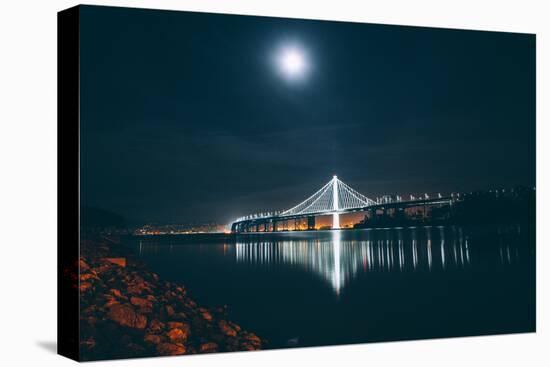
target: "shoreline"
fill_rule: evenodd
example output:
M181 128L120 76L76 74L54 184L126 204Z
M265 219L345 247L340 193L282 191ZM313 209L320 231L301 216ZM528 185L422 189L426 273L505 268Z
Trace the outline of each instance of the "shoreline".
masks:
M121 235L120 237L140 239L141 238L147 239L162 238L184 238L195 239L199 237L204 237L213 241L221 239L232 240L239 236L268 235L290 234L311 233L315 233L338 232L336 231L346 232L380 230L396 230L426 228L478 228L507 229L521 227L528 227L532 223L492 223L488 224L451 222L445 223L427 223L392 225L362 226L333 229L315 229L268 231L235 232L231 233L216 232L208 233L177 233L155 234L129 234Z
M108 359L146 357L254 350L264 349L267 342L251 332L245 331L238 325L227 319L227 306L212 308L200 307L188 294L187 290L183 285L163 280L136 257L131 250L112 237L102 237L95 235L89 235L90 239L81 241L81 250L79 262L71 271L66 272L66 276L71 277L80 294L80 360L85 361Z

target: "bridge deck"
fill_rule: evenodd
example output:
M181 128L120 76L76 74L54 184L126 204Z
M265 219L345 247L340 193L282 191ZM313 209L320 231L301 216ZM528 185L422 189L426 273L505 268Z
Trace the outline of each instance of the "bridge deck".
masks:
M442 204L449 205L456 199L449 197L443 197L445 198L422 199L418 200L400 201L376 204L362 207L341 209L334 211L324 211L300 214L280 215L276 215L251 218L234 222L232 226L244 223L251 224L259 224L268 223L276 221L282 221L329 215L338 214L342 214L380 209L401 208L438 205Z

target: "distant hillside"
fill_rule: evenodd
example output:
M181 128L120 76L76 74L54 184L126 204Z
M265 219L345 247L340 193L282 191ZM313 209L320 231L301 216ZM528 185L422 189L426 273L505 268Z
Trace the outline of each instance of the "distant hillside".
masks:
M126 224L126 219L122 216L116 213L103 209L92 207L82 207L81 210L81 227L88 228L123 228Z

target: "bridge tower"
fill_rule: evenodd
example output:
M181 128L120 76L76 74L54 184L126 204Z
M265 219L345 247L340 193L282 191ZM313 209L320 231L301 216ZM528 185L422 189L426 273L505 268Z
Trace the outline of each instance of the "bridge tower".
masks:
M332 229L340 229L340 220L339 215L346 212L369 209L371 207L377 207L379 204L353 189L334 175L333 178L324 185L316 192L305 200L292 208L274 213L268 213L256 214L242 217L235 221L232 231L239 232L251 232L255 229L257 232L261 227L265 232L268 225L273 231L284 230L289 230L289 222L294 220L295 222L307 218L307 223L308 229L315 229L315 217L319 215L324 216L332 215Z
M333 198L333 208L332 208L334 211L338 211L339 207L338 183L338 179L336 175L334 175L333 178L332 188ZM340 213L334 212L333 215L333 220L332 229L340 229L339 214Z

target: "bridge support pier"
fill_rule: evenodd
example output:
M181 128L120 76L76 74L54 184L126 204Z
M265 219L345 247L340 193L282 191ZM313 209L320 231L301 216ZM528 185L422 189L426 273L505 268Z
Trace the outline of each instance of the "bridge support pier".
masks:
M314 230L315 228L315 217L313 216L307 218L307 226L308 230Z
M333 213L333 220L332 229L340 229L339 213Z

